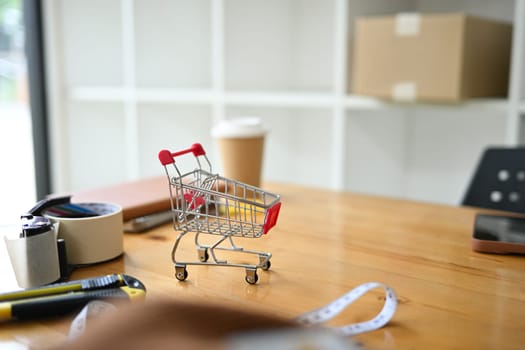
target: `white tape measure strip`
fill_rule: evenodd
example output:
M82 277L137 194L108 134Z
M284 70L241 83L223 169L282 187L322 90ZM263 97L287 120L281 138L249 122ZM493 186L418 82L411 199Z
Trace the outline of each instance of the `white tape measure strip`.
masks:
M393 289L386 285L376 282L368 282L357 287L325 306L318 309L307 312L294 319L301 324L307 326L318 325L324 323L333 318L343 311L347 307L369 291L379 287L384 288L386 296L384 305L381 311L373 318L367 321L343 326L335 328L336 331L343 335L347 336L354 335L378 329L387 324L393 316L397 307L397 298Z

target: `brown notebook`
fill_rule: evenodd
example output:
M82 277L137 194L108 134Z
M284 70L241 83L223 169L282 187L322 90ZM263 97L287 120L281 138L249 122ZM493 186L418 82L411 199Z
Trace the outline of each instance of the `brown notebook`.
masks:
M97 188L72 193L71 201L75 203L86 202L108 202L121 205L123 209L123 220L126 221L138 217L163 211L170 209L170 198L167 176L160 176L127 182L115 185Z

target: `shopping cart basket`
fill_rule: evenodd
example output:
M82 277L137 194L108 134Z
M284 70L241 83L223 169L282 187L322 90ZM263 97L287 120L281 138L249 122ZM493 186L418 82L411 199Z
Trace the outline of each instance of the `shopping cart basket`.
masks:
M234 244L234 238L258 238L267 233L276 225L281 205L280 196L250 185L212 173L212 167L202 146L197 143L187 149L172 153L168 150L161 150L158 155L160 162L164 166L168 180L174 226L176 231L180 231L173 246L171 255L175 268L175 275L178 280L183 281L188 277L186 265L204 265L225 266L245 268L246 273L245 277L246 283L255 284L258 280L257 269L267 270L271 267L270 259L272 253L244 249ZM194 240L198 255L198 260L192 261L179 261L176 257L177 249L183 237L191 232L195 233ZM216 250L235 252L258 256L257 264L235 263L216 257ZM190 153L194 155L198 167L186 173L181 173L175 162L175 158ZM201 233L221 236L211 244L199 243L199 237ZM203 168L201 162L202 158L206 162Z

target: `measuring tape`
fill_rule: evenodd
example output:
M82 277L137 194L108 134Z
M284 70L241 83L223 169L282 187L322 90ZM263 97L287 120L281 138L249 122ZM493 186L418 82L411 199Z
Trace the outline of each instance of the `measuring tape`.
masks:
M305 313L295 318L295 321L304 326L313 326L322 324L332 319L365 294L371 290L377 288L383 288L386 296L383 307L379 313L373 318L367 321L332 328L340 335L345 336L351 336L375 330L381 328L389 322L393 316L397 308L397 299L395 291L390 287L384 284L376 282L369 282L358 286L342 296L325 306ZM91 317L114 311L116 310L115 306L107 302L101 301L92 301L86 305L76 317L72 323L69 334L69 340L73 340L82 334L86 327L87 319Z
M367 321L338 327L333 327L335 331L344 336L349 336L371 331L381 328L388 323L395 313L397 306L397 298L394 290L388 286L377 282L368 282L357 287L325 306L305 313L295 318L298 323L305 326L319 325L328 321L336 316L366 293L375 288L384 288L386 296L384 306L379 313L373 318Z

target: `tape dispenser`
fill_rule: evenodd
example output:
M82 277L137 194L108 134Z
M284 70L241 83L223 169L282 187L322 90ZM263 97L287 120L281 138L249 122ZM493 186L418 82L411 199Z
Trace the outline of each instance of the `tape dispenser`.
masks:
M67 196L41 200L31 210L21 216L21 231L17 237L4 236L7 248L16 279L20 287L27 288L48 284L66 279L70 273L70 268L67 261L67 255L65 241L58 238L58 228L59 224L53 222L48 218L41 215L42 211L47 208L62 204L69 203L71 197Z

